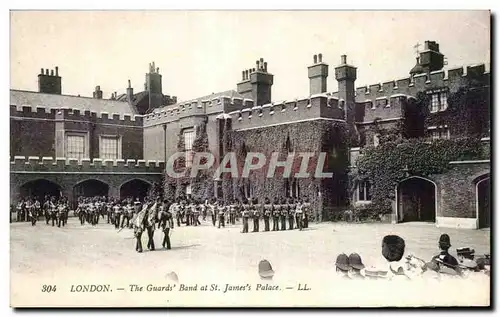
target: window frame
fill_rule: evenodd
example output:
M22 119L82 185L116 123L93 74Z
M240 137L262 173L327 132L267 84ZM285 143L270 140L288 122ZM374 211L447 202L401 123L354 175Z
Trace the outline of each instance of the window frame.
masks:
M80 160L85 158L89 158L89 132L87 131L75 131L77 130L71 131L72 130L68 131L65 131L64 138L64 155L67 160L72 159L76 159ZM74 136L83 137L84 141L83 147L84 145L83 153L82 157L78 158L79 157L71 157L68 153L68 137Z
M368 181L363 181L358 183L356 190L356 202L361 203L367 203L371 202L371 191L370 193L371 187L371 183ZM361 195L359 194L362 192L363 199L361 199Z
M111 160L122 159L122 139L121 135L110 135L102 134L104 135L99 135L99 158L103 159L110 159L112 158L103 157L103 139L116 139L117 144L116 155L117 155L116 159Z
M430 96L430 100L429 109L430 113L435 113L442 112L447 110L449 105L448 102L449 89L447 88L438 88L440 89L435 89L427 91L426 94ZM437 104L435 103L437 100Z
M182 130L182 135L184 144L185 162L186 167L191 167L192 165L194 153L192 149L192 147L196 138L196 130L194 127L190 127ZM191 132L193 136L192 136L190 144L190 148L188 150L187 144L188 146L188 142L186 142L186 135Z

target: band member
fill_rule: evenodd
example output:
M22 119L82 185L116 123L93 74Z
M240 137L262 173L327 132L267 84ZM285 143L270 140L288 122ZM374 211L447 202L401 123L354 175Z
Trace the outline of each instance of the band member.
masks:
M113 208L114 214L114 221L115 229L119 229L121 216L122 210L122 208L118 202L119 201L115 201L115 204Z
M281 206L277 197L275 197L272 205L272 209L273 227L272 231L278 231L279 229L279 218L281 207Z
M243 227L242 233L248 233L248 224L250 213L250 207L246 198L243 199L242 209Z
M270 218L272 215L272 205L270 199L267 197L266 196L264 203L264 214L263 219L264 217L264 223L265 227L264 231L270 231Z
M229 207L229 223L233 225L237 224L236 223L236 217L238 206L238 201L235 199L231 205Z
M179 227L181 226L184 210L184 202L179 198L177 198L177 202L175 211L175 215L177 222L177 226Z
M294 216L295 206L294 199L290 197L288 201L288 213L287 213L289 225L289 230L293 230L294 228L294 220L295 214Z
M22 198L19 203L17 205L17 219L15 219L19 222L22 221L23 215L24 204L24 200Z
M123 203L126 204L123 209L124 209L121 224L121 228L128 227L129 225L130 218L131 218L133 213L133 209L132 205L130 201Z
M142 243L142 234L146 226L146 214L148 209L148 205L147 202L143 202L145 203L139 207L143 208L139 211L134 219L134 234L136 238L136 251L140 253L143 252Z
M282 198L281 200L280 213L280 217L281 229L282 231L286 230L286 217L288 213L288 205L285 198Z
M311 204L308 197L307 196L304 200L303 207L303 228L308 228L309 219L309 215L311 212Z
M303 200L299 199L295 207L295 219L298 227L301 232L303 228L303 206L302 201Z
M171 249L170 236L170 230L173 229L174 225L173 221L173 217L169 210L170 208L168 200L164 200L160 211L159 218L159 222L161 227L164 234L163 242L162 243L162 247L167 249Z
M202 206L201 201L194 201L193 205L192 206L192 222L194 225L195 226L201 225L201 223L199 220L199 214L200 216Z
M225 227L225 221L226 205L225 207L222 200L223 199L219 200L217 209L219 218L219 223L218 228L223 227Z
M211 218L213 226L216 226L217 216L217 207L216 200L217 199L213 198L209 201L208 206L208 212Z
M41 204L39 200L37 199L35 199L35 203L34 204L36 220L37 222L39 219L39 217L41 213Z
M54 226L57 219L57 208L55 200L55 197L52 197L49 207L50 209L50 217L52 224L52 226Z
M160 198L158 197L156 202L152 203L148 210L146 225L146 227L148 235L148 242L147 247L150 251L154 251L155 249L154 240L155 220L157 219L157 215L160 201Z
M58 204L56 213L57 225L60 228L62 223L64 227L64 216L65 206L62 200L60 200Z
M43 205L43 210L47 226L48 224L49 226L50 216L50 208L51 210L50 203L51 203L49 198L47 196L46 199Z
M32 226L35 226L36 224L36 212L34 204L31 200L28 200L26 204L26 209L28 213L28 216L31 222Z

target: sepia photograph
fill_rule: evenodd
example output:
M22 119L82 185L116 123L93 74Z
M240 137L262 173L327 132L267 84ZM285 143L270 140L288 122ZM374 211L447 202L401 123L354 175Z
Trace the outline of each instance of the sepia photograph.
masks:
M159 307L163 308L228 307L269 307L350 308L373 307L491 307L491 106L491 11L152 11L52 11L10 10L9 206L10 308L49 307Z

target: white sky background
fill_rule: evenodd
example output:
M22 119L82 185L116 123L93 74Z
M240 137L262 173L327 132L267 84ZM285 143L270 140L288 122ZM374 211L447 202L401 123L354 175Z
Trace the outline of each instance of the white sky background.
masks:
M114 92L124 93L130 78L135 93L144 90L144 79L150 62L154 61L163 76L163 93L177 96L180 101L194 98L230 89L236 89L236 85L241 79L241 70L255 67L255 61L262 56L268 63L268 71L275 75L272 96L273 101L304 97L310 93L306 67L312 64L314 54L322 53L324 61L330 65L328 91L337 91L337 83L334 78L334 68L340 61L340 55L347 54L348 62L358 68L357 86L404 78L416 62L414 44L432 40L439 42L441 51L448 59L448 67L490 62L490 16L488 11L318 11L252 11L103 11L85 12L43 11L39 12L15 11L10 14L10 44L11 88L36 91L40 68L52 69L57 65L62 79L63 94L91 96L95 86L100 85L106 99Z

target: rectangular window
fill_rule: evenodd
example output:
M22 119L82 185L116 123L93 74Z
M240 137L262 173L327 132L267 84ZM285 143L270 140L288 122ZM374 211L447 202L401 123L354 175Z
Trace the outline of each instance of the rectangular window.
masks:
M194 129L185 129L183 133L184 143L184 147L186 155L186 167L190 167L192 164L193 157L194 153L193 154L192 148L195 137L195 133Z
M429 130L429 135L432 140L443 139L448 139L450 138L449 129L446 127L441 127L437 128L435 127L430 129Z
M119 143L120 138L116 136L101 136L100 141L100 158L103 159L110 159L115 160L120 158Z
M81 159L85 157L85 142L86 144L85 135L81 135L74 134L70 135L67 135L66 142L66 158L75 158L80 160Z
M388 104L388 100L384 98L385 99L379 99L375 102L377 102L377 107L379 108L386 107Z
M367 181L362 181L358 186L358 201L371 201L371 184Z
M431 98L430 111L433 112L437 112L446 110L448 106L447 102L447 98L448 92L446 91L441 91L439 92L432 92L431 94Z

